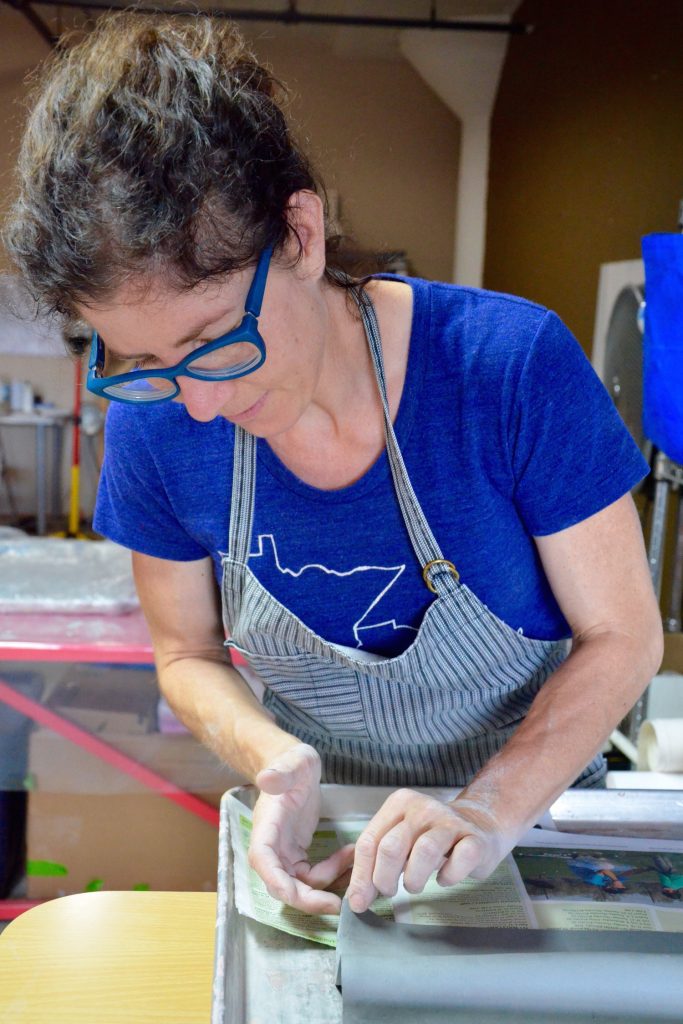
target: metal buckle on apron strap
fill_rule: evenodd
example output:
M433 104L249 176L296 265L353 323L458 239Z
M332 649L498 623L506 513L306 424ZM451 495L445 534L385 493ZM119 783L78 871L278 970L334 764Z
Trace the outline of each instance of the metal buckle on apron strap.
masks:
M453 563L444 559L437 559L429 561L424 567L422 573L425 584L431 592L437 594L437 591L428 575L431 568L438 565L445 566L448 571L452 574L457 582L460 578L459 573Z

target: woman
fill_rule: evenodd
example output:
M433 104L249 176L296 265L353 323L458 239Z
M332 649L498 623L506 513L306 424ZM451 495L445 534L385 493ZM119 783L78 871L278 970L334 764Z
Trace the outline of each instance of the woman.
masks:
M7 232L9 252L45 305L94 327L88 387L112 399L95 529L131 548L139 596L152 634L161 688L178 714L205 743L259 786L250 859L275 897L310 912L335 912L340 900L324 889L354 862L348 897L353 910L365 910L377 893L392 894L403 871L406 889L419 892L435 869L443 885L487 874L567 785L599 785L605 771L600 747L658 668L662 634L630 489L648 470L577 345L554 315L521 299L384 275L357 284L328 269L322 192L289 132L269 74L249 55L235 29L200 18L176 23L130 16L106 20L80 45L56 58L37 93L20 160L21 192ZM397 786L352 849L311 869L305 853L318 818L320 773L328 781ZM263 704L229 661L224 634L263 692ZM444 803L405 786L466 787Z

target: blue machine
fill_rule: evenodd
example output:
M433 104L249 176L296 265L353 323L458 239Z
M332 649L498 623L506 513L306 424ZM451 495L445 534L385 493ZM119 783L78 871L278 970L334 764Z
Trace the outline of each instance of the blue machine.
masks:
M645 330L643 356L643 427L645 435L672 460L683 464L683 234L658 233L645 236L642 242L646 284Z

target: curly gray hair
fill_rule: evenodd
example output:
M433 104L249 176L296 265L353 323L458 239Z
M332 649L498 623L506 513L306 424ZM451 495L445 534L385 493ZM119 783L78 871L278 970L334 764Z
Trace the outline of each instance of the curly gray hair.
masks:
M291 231L286 215L289 196L302 189L317 192L325 202L325 191L291 133L280 100L284 87L252 56L235 26L199 15L190 19L150 18L127 13L104 17L84 41L49 60L37 86L18 162L19 192L4 233L7 249L37 299L49 311L72 317L78 304L88 305L111 294L128 279L162 272L180 289L245 267L267 244L280 249Z

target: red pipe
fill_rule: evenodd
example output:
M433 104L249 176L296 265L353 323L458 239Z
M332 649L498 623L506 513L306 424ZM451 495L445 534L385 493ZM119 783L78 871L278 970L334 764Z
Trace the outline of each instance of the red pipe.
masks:
M16 899L0 900L0 921L10 921L18 917L23 913L32 909L37 906L46 901L40 900Z
M51 730L127 775L217 828L219 824L219 811L208 803L186 792L167 779L151 770L87 731L58 715L38 702L18 692L0 679L0 701Z

